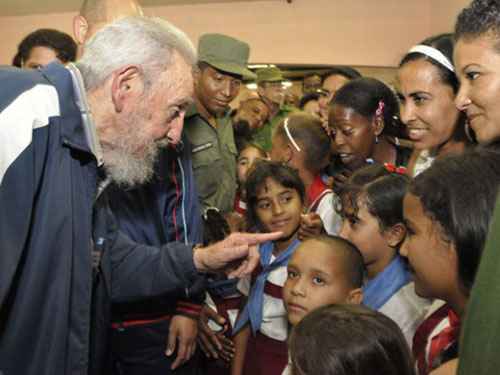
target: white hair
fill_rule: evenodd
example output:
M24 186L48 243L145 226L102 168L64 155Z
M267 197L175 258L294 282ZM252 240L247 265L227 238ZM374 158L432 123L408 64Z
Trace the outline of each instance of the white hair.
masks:
M85 83L86 89L91 90L101 86L112 73L121 67L132 64L142 68L146 83L154 82L154 78L172 63L174 51L178 52L188 64L194 67L197 60L197 56L195 48L185 33L165 20L143 16L130 16L116 21L102 28L85 44L83 56L76 64L81 72Z

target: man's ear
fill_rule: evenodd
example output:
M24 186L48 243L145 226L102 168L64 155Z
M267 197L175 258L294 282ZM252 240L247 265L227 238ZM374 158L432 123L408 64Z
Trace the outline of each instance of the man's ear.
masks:
M138 66L134 65L127 65L112 73L111 91L113 103L115 107L115 112L121 112L123 109L125 104L130 98L139 97L144 93L145 87L144 78L142 72Z
M397 223L384 231L384 236L388 244L391 248L395 248L401 244L405 237L406 233L406 229L405 225L401 223Z
M78 15L73 18L73 35L77 44L82 45L84 44L89 27L87 20L82 16Z
M346 303L351 304L361 304L363 297L363 293L362 288L357 288L350 291L346 301Z
M257 88L257 92L260 97L262 97L264 94L264 88L262 86L258 85Z

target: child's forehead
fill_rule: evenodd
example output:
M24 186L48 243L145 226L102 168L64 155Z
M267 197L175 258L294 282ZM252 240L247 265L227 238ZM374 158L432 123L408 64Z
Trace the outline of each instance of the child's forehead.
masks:
M345 250L341 244L327 242L314 239L310 239L300 243L292 257L302 261L306 260L308 263L312 264L325 265L330 260L334 260L335 268L337 270L344 266L344 262L340 261L342 259L346 256Z
M257 189L257 195L258 197L266 195L279 194L284 193L282 192L293 190L293 189L286 187L274 178L270 176L267 176L262 182L258 184Z
M246 147L240 152L240 157L252 157L256 158L258 157L262 157L262 152L256 147L251 145Z
M342 211L349 214L357 214L361 210L367 210L367 197L366 193L362 190L353 190L351 191L347 191L342 194L340 198Z

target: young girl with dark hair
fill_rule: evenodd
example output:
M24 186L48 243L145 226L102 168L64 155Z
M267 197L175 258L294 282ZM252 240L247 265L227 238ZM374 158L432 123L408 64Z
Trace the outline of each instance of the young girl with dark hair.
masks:
M392 375L414 375L413 363L409 349L401 330L391 319L380 313L359 305L351 304L329 305L321 307L306 316L292 331L289 343L292 371L294 375L367 375L377 374Z
M282 289L287 277L287 264L299 243L297 235L304 206L305 196L304 186L297 172L281 163L262 160L257 162L247 178L246 185L247 207L247 220L249 227L261 232L281 231L284 235L280 239L262 244L259 249L261 257L260 266L253 274L251 280L242 279L239 285L241 292L248 297L245 307L240 311L234 330L235 352L231 370L233 375L246 374L280 375L287 363L287 350L286 341L288 334L287 316L282 298Z
M398 169L392 166L373 165L359 170L352 175L342 193L342 212L344 219L340 235L355 244L362 253L367 271L366 281L363 290L363 304L392 318L400 327L409 343L411 343L416 329L424 317L430 302L416 296L405 261L398 254L398 250L405 236L406 232L402 214L402 202L410 179L404 174L398 173Z
M372 78L360 78L349 82L337 91L330 105L329 120L329 126L335 146L336 152L340 160L337 170L347 169L353 171L366 164L367 160L398 165L404 165L409 155L409 151L399 146L398 138L389 137L397 134L401 128L399 121L399 105L395 95L390 88L380 81Z
M407 128L409 137L414 143L414 151L409 163L410 175L416 175L428 167L436 157L452 153L462 152L469 142L465 130L465 114L460 112L456 107L454 101L459 88L459 84L452 61L454 43L452 34L442 34L427 39L413 47L409 51L403 58L399 66L397 77L398 96L401 104L401 118Z
M323 181L320 172L328 163L330 152L330 139L322 124L321 120L311 115L304 113L297 113L291 115L278 125L273 133L271 155L272 160L283 162L297 170L306 188L306 205L308 215L312 216L316 215L321 219L324 230L329 234L337 234L340 228L340 218L334 210L334 203L335 197L332 191Z
M426 374L432 369L457 355L457 348L461 318L464 314L486 238L500 183L500 155L494 151L484 150L474 150L461 155L451 156L436 160L430 168L420 174L410 185L403 202L404 219L407 227L407 235L401 248L401 255L407 258L414 275L415 292L422 297L441 299L447 303L443 309L447 314L441 314L441 319L436 318L437 314L428 318L435 321L429 327L426 321L422 324L424 332L417 332L415 339L421 342L413 347L420 374Z
M256 161L260 159L267 159L268 157L267 153L260 147L250 142L241 143L237 160L237 172L238 188L235 199L234 210L241 215L245 215L247 208L245 188L244 187L248 173Z

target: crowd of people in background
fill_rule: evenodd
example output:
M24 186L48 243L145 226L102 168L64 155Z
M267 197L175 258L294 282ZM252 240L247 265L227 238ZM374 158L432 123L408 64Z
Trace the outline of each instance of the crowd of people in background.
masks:
M186 35L168 22L145 16L136 0L86 0L74 21L74 37L55 29L37 29L21 40L11 68L0 68L0 360L0 375L107 374L115 375L206 374L251 375L484 374L497 372L500 320L498 314L500 291L498 286L500 214L496 199L500 185L500 50L500 1L475 0L458 15L454 32L431 36L409 48L399 61L393 86L348 67L333 65L327 72L306 74L301 83L301 98L287 98L284 73L276 66L249 70L250 44L225 34L207 33L198 38L196 51ZM241 88L252 81L257 89L240 98Z

